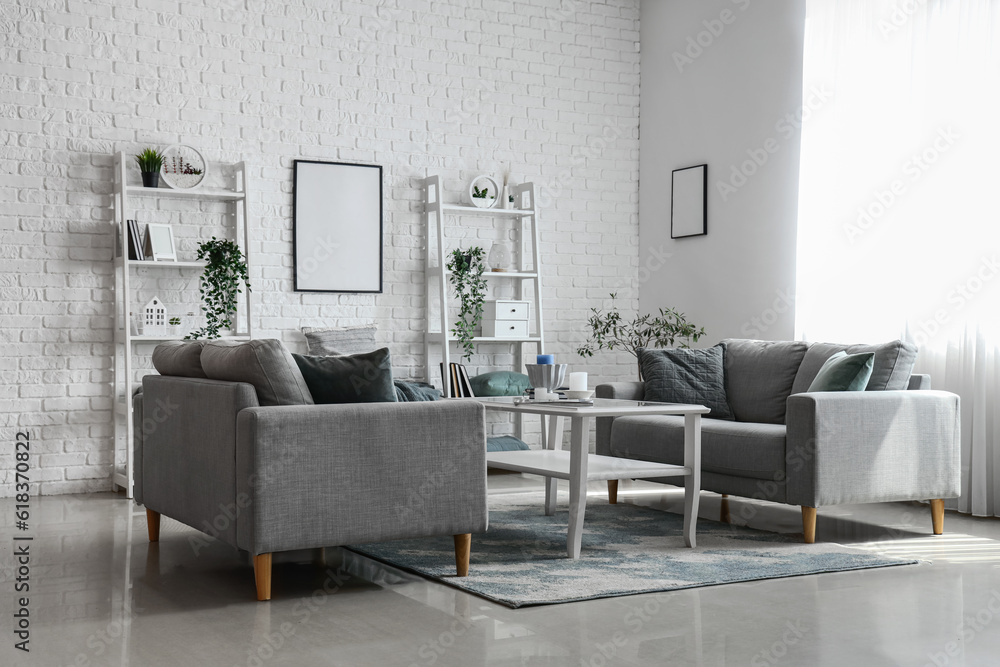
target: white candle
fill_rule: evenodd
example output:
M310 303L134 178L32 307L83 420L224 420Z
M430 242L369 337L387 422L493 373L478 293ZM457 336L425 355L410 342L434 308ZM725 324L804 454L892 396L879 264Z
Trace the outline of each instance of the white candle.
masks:
M549 400L549 393L547 389L543 388L535 388L534 395L534 399L541 401Z
M587 385L588 377L586 372L575 372L570 373L569 386L569 391L587 391Z

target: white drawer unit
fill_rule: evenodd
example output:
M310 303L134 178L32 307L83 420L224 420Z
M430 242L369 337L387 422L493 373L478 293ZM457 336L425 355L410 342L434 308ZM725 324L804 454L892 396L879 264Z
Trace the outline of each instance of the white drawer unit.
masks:
M487 337L504 338L526 338L528 335L528 320L494 319L487 320L485 316L482 323L483 331L483 336Z
M504 320L522 320L526 322L529 318L529 302L516 300L488 300L484 302L483 321Z

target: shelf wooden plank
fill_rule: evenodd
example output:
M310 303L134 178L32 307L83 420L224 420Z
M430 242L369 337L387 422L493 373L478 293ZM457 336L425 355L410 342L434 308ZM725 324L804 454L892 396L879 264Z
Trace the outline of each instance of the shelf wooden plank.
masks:
M441 204L441 211L454 214L471 215L500 216L507 217L524 217L534 215L534 210L516 209L481 208L472 206L449 204ZM425 211L432 210L433 205L425 205Z
M158 342L184 339L184 335L130 335L129 337L132 342ZM236 336L223 336L217 339L212 340L228 340L241 341L250 340L250 337L246 335L238 335Z
M478 336L471 339L475 342L492 342L519 343L523 342L534 343L540 342L540 338L536 336L520 337L488 337ZM442 336L441 332L425 332L425 335L433 340L441 340ZM452 334L446 334L448 342L458 341Z
M515 271L500 272L486 271L483 275L484 278L510 278L533 279L538 277L538 272L513 272ZM427 268L427 273L433 275L439 275L439 268L435 266ZM448 276L453 273L445 269L445 275Z
M179 262L165 261L133 260L128 260L129 266L140 267L171 268L203 268L207 265L205 261L177 261Z
M191 190L178 190L167 188L149 188L141 186L129 185L126 189L126 195L131 196L201 200L239 201L245 198L245 193L236 191L216 188L198 188Z

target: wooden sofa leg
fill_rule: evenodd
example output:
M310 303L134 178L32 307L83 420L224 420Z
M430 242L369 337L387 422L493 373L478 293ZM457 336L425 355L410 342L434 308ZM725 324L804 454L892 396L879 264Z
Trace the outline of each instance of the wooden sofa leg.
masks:
M720 522L729 524L731 521L729 502L729 497L726 493L721 495L720 512Z
M804 542L808 544L814 544L815 540L817 509L814 507L801 506L804 537Z
M464 577L468 575L471 549L471 534L464 534L454 535L454 540L457 576Z
M161 514L147 508L146 511L148 536L149 542L154 543L159 541L160 523Z
M617 504L618 480L607 480L608 492L609 504Z
M934 499L930 501L932 517L933 532L935 535L939 535L943 534L944 510L944 499Z
M265 553L253 556L253 562L257 596L257 601L266 601L271 599L271 583L272 553Z

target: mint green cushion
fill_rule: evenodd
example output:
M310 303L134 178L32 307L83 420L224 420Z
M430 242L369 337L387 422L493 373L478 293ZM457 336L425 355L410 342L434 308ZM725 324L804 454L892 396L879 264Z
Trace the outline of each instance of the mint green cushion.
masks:
M495 396L521 396L531 385L527 375L510 371L495 371L478 375L470 379L474 395L478 397Z
M872 375L874 362L874 353L862 353L849 355L845 352L841 351L828 358L808 388L807 392L840 391L864 391Z

